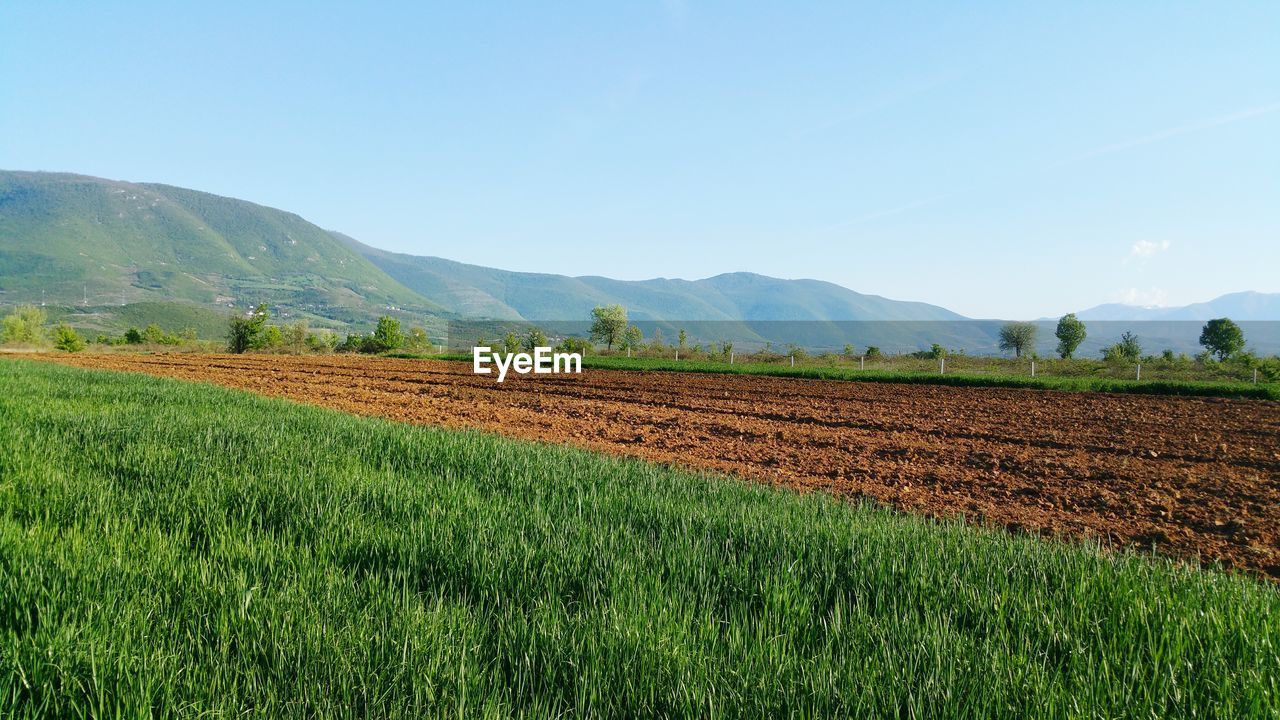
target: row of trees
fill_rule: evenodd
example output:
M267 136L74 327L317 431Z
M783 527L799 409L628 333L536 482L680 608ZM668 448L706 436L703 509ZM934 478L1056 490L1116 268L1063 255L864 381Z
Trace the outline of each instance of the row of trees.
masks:
M1242 329L1228 317L1208 321L1202 330L1199 341L1206 351L1220 361L1225 360L1241 352L1246 345ZM1001 350L1014 352L1017 358L1034 348L1039 327L1032 323L1015 322L1005 324L999 332L999 346ZM1086 325L1073 314L1068 314L1059 319L1054 335L1058 340L1057 351L1061 358L1070 360L1087 336ZM1103 358L1109 360L1124 360L1136 362L1142 355L1142 349L1137 337L1130 332L1125 332L1117 343L1102 349Z
M305 321L299 321L282 326L269 324L270 314L266 304L260 304L254 310L242 315L233 315L229 320L227 350L234 353L268 350L285 350L295 352L357 352L375 354L399 349L420 350L429 348L430 344L425 329L414 327L407 332L403 331L399 320L390 316L381 316L373 333L367 335L352 333L340 341L336 332L325 330L312 332Z

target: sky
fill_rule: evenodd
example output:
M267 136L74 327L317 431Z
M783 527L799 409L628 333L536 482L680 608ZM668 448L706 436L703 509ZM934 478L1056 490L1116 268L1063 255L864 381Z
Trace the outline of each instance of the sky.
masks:
M880 3L756 3L677 0L562 3L80 2L9 0L0 4L0 169L63 171L194 188L281 208L377 247L515 270L639 279L659 277L699 278L732 271L832 281L857 291L938 304L972 317L1036 318L1113 302L1177 306L1236 291L1280 292L1280 2Z

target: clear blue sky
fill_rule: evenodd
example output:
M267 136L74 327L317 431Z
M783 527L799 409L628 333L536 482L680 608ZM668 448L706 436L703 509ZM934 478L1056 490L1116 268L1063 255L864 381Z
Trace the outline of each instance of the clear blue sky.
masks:
M937 303L971 316L1038 317L1117 300L1179 305L1238 290L1280 291L1280 2L914 3L707 3L688 1L547 3L238 3L62 2L10 0L0 5L0 168L54 170L192 187L285 209L376 246L511 269L620 277L701 277L733 270L830 280L859 291Z

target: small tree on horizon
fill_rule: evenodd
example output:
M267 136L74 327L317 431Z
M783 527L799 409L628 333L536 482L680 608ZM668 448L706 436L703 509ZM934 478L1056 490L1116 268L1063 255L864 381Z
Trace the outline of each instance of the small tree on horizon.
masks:
M3 332L0 338L4 343L27 344L41 344L45 338L43 327L47 319L47 314L42 308L32 305L21 305L3 319Z
M1199 344L1222 361L1240 352L1245 346L1245 340L1242 330L1234 321L1224 317L1208 321L1202 330L1199 340Z
M1108 361L1134 363L1140 361L1142 354L1142 348L1138 339L1132 332L1127 331L1121 335L1120 341L1103 349L1103 358Z
M549 341L547 336L544 331L537 327L531 328L524 341L524 349L528 352L532 353L538 347L545 347L549 346Z
M269 312L266 304L260 304L252 311L246 315L234 315L230 318L228 336L228 351L234 353L243 353L251 349L256 349L262 347L264 330L266 322L269 318ZM134 334L138 338L137 342L142 342L143 336L135 328L131 328L126 334L127 342L134 342L129 335Z
M1033 350L1038 330L1037 326L1031 323L1021 322L1011 322L1005 324L1001 329L999 335L999 349L1007 351L1012 350L1017 358L1021 357L1024 352Z
M643 333L639 327L634 325L629 325L623 334L620 349L638 350L643 342Z
M1061 317L1058 322L1055 335L1059 341L1057 351L1062 359L1070 359L1087 336L1085 324L1078 319L1074 313L1070 313Z
M399 320L393 317L385 315L380 317L372 337L373 343L379 348L378 352L383 352L400 348L404 343L404 337Z
M592 341L604 342L609 350L622 340L627 328L627 313L623 306L615 304L606 306L598 306L592 309L593 320L590 332Z
M503 340L503 345L505 353L509 355L519 352L522 348L523 343L517 335L513 332L508 332Z
M85 342L73 328L61 322L54 330L54 346L59 350L66 352L77 352L85 349Z

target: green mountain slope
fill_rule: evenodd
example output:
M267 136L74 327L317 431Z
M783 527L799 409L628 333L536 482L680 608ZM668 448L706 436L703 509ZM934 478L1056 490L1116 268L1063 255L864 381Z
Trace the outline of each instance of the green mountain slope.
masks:
M696 339L834 347L850 341L911 350L937 341L961 345L990 344L988 334L940 326L964 318L938 306L890 300L814 280L783 280L750 273L730 273L700 280L658 279L638 281L514 272L374 249L342 234L323 230L294 214L243 201L166 185L129 183L71 174L0 171L0 307L32 302L46 304L52 315L90 331L115 331L153 316L216 334L228 313L264 302L282 319L306 318L318 326L366 330L385 312L427 327L436 338L445 334L444 319L583 322L596 305L617 303L627 307L632 320L673 335L682 326ZM853 330L838 323L895 320ZM924 322L929 328L910 327L902 321Z
M334 234L396 280L461 316L534 321L580 320L588 316L592 307L605 303L618 303L628 307L630 318L643 321L684 320L713 321L937 321L964 320L962 316L940 307L916 302L903 302L855 292L831 283L814 280L784 280L751 273L728 273L700 280L658 279L631 282L593 276L578 277L505 271L435 258L393 253L366 246L347 236Z
M360 323L392 307L410 316L439 312L440 308L399 284L327 232L293 214L239 200L164 185L129 183L61 173L0 172L0 301L7 305L30 301L101 309L151 301L187 303L224 312L265 301L283 315L331 320L333 324Z

